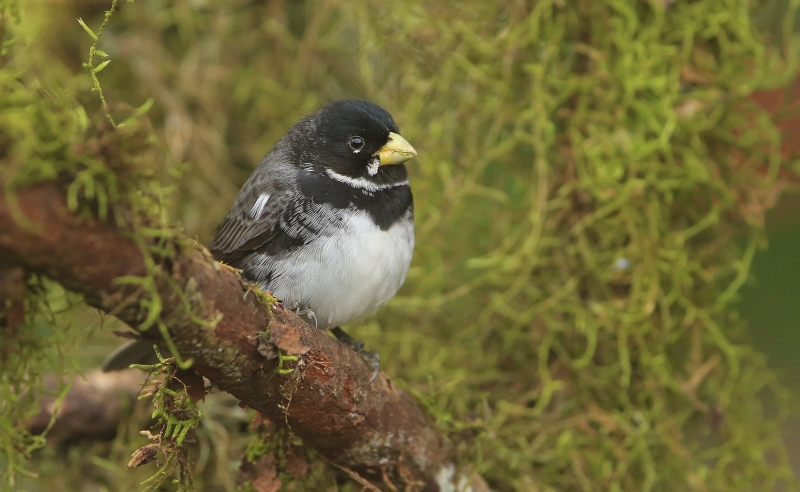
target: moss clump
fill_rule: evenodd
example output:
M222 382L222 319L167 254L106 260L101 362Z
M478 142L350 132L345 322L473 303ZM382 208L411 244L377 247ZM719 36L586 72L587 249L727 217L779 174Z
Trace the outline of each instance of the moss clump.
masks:
M246 297L251 294L255 295L260 302L266 306L274 306L278 301L270 292L266 292L257 285L253 284L248 284L248 287L244 295L246 299ZM272 311L270 311L270 315L272 315Z
M205 394L202 377L193 372L184 372L184 379L191 378L191 381L183 381L179 372L179 366L174 358L164 358L154 346L159 362L155 365L133 365L137 368L152 372L144 384L140 399L152 397L154 410L152 416L156 421L154 426L157 430L156 435L148 431L141 432L153 442L136 450L127 468L133 468L146 464L156 459L156 452L160 451L165 456L165 462L156 473L144 482L147 486L144 491L155 490L169 478L176 470L178 474L178 491L193 491L193 480L188 452L183 442L195 442L193 432L200 424L202 416L197 399L190 396L189 392ZM191 389L192 384L197 387Z

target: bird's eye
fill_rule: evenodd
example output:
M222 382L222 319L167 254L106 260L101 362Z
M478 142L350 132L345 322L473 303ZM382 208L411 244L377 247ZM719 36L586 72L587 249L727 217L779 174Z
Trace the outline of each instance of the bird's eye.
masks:
M352 149L356 152L358 152L363 149L365 143L363 138L359 136L352 136L349 140L349 144Z

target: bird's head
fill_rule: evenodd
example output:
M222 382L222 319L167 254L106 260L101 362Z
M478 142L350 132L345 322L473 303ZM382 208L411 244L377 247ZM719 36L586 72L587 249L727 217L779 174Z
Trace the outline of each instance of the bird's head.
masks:
M403 163L416 156L416 150L400 135L400 131L389 113L374 103L362 100L339 100L328 105L306 119L304 160L309 161L316 167L322 167L329 173L356 179L361 178L380 180L382 174L386 177L400 173L405 174Z

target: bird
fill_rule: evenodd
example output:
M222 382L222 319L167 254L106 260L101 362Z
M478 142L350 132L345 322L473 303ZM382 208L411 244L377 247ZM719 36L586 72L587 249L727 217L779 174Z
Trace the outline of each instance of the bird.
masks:
M363 344L350 337L340 326L368 317L393 298L405 280L411 261L415 243L413 199L405 163L418 154L402 135L391 115L377 104L364 100L350 99L335 101L294 124L266 155L240 190L229 212L215 231L209 249L214 259L240 270L243 277L276 297L355 350L373 367L372 382L379 372L380 358L376 353L363 350ZM151 341L134 340L111 354L103 365L105 371L123 369L153 353Z

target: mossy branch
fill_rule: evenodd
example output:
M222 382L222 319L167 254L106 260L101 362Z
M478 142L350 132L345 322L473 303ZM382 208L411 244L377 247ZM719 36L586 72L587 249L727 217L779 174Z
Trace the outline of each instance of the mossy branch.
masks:
M412 395L399 389L383 374L370 385L371 371L355 352L313 327L265 295L245 295L253 289L235 270L215 262L204 248L191 241L172 237L174 256L158 264L159 276L147 267L141 248L130 237L130 231L71 213L61 188L50 182L15 191L16 204L30 222L41 224L40 233L21 226L13 217L6 196L0 193L0 257L52 278L68 288L84 294L88 302L134 326L141 326L153 311L146 305L153 289L162 305L145 336L164 342L159 324L166 328L177 354L194 361L193 369L264 416L285 426L327 460L377 482L388 480L397 487L422 483L429 490L448 486L436 480L454 480L454 465L444 437L430 422ZM264 325L268 325L268 341L282 357L270 357L262 348ZM118 282L119 278L151 278L151 288L142 289L140 283ZM175 286L192 283L193 294L176 293ZM180 424L180 431L168 435L180 438L186 425ZM287 384L293 385L289 398L284 390ZM291 360L293 369L287 370L284 365Z

